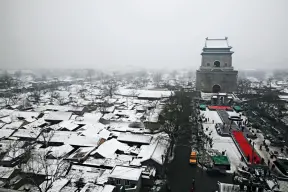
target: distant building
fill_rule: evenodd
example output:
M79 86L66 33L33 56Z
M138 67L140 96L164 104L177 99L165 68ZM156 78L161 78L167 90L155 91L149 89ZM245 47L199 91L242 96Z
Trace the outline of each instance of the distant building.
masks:
M202 56L202 62L200 68L196 72L196 90L207 92L211 92L215 93L222 92L232 92L236 90L238 71L234 70L232 63L232 54L235 53L231 51L231 47L228 43L228 37L221 39L212 39L206 38L205 45L201 54Z

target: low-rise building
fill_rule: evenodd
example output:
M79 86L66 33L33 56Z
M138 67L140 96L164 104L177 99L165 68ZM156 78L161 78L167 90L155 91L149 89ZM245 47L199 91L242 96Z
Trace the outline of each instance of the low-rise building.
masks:
M115 166L113 170L111 172L109 177L108 178L108 182L113 185L115 185L118 189L124 186L124 188L128 190L128 188L130 192L139 192L141 188L141 184L142 182L141 178L142 170L141 168L137 168L122 166Z

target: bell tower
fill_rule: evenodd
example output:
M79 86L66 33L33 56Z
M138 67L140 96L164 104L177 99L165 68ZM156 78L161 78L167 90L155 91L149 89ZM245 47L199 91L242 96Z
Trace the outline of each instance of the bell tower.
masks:
M196 72L196 90L207 92L212 92L216 93L221 92L225 92L229 93L236 90L237 80L238 71L234 70L232 63L232 57L233 51L231 51L232 47L228 43L228 38L226 37L224 38L218 38L216 39L206 38L205 42L205 46L203 47L201 55L202 55L201 66Z

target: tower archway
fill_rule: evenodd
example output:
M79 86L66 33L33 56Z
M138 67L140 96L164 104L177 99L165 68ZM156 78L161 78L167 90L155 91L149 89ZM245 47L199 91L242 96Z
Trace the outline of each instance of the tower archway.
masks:
M214 61L214 67L220 67L220 61L216 61L218 60Z
M221 86L217 84L215 84L214 86L213 84L212 91L214 93L219 93L221 90Z

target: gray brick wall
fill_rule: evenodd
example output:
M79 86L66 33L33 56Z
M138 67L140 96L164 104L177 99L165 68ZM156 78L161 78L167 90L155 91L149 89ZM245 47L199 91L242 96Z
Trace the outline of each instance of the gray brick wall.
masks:
M206 54L207 52L206 53L202 53L202 61L200 69L196 71L196 90L202 91L205 92L212 92L212 87L215 85L220 85L221 89L220 93L221 92L226 92L230 93L231 92L236 91L238 72L239 71L234 70L232 64L232 52L228 51L225 53L212 53ZM219 61L220 63L220 67L214 67L214 63L215 61ZM210 63L210 66L207 65L207 63Z

